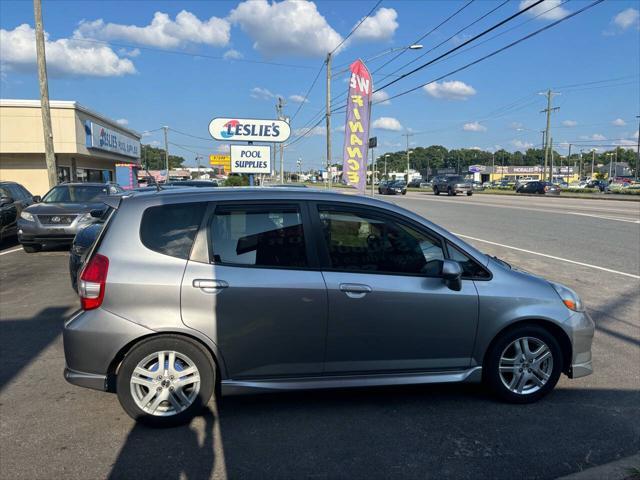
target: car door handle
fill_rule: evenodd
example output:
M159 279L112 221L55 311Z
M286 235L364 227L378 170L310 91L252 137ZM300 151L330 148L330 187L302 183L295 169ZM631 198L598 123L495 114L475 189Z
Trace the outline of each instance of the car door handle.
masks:
M361 298L372 291L372 289L369 285L359 284L344 283L339 285L339 289L351 298Z
M193 287L198 288L207 293L216 293L225 288L229 286L228 282L223 280L205 279L194 279L192 283Z

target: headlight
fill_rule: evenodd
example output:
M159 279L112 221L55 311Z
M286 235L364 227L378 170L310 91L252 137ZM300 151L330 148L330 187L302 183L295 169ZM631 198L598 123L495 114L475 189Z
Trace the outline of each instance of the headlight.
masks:
M34 221L34 216L30 213L26 211L22 211L20 214L20 217L25 220L30 221Z
M561 284L550 282L559 296L562 301L570 310L578 312L584 312L584 306L579 296L571 289Z

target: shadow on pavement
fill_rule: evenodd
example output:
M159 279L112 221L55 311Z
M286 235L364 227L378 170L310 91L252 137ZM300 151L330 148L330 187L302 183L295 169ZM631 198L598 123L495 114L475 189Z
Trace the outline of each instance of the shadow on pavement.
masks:
M212 476L215 463L214 448L214 439L216 418L211 410L207 408L202 416L196 418L191 425L167 429L152 429L136 424L129 434L112 469L108 478L114 480L137 478L173 480L185 480L208 479Z
M639 391L558 389L543 401L530 405L511 405L497 402L478 385L423 386L304 392L225 397L221 404L221 413L217 420L210 411L189 426L158 431L136 425L129 435L111 472L110 479L133 478L208 479L214 472L227 478L435 478L554 478L635 453L639 446L640 424L631 420L640 416L640 395Z
M26 367L35 360L38 355L53 342L62 331L64 321L67 317L72 307L66 306L48 307L43 309L33 317L25 319L1 319L0 324L0 351L2 358L0 365L0 390Z

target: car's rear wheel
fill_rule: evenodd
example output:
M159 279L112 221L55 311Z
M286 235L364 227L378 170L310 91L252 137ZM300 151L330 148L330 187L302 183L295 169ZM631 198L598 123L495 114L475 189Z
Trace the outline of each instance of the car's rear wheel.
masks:
M447 191L448 196L454 196L455 194L455 192L449 187Z
M120 403L129 416L140 422L153 427L168 427L187 423L207 404L213 394L216 380L214 361L208 351L197 343L183 337L172 335L165 335L142 341L125 356L117 376L117 392Z
M38 244L23 244L23 250L27 253L33 253L40 252L42 249L42 245Z
M468 196L472 196L473 192L470 191L465 194Z
M440 193L439 189L438 188L434 188L433 191L433 192L435 195L439 195Z
M525 325L511 330L497 339L492 345L487 353L483 373L485 381L500 398L511 403L531 403L537 401L548 393L555 387L563 367L563 358L561 348L556 338L545 329L534 325Z

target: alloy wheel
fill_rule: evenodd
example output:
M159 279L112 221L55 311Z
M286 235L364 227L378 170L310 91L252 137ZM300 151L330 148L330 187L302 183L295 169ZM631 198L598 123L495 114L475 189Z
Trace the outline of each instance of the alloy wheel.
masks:
M160 351L148 355L138 363L130 378L130 386L131 394L138 407L147 413L156 416L170 416L175 415L185 410L193 404L197 397L200 389L200 374L195 364L187 355L174 351Z
M501 355L499 363L499 374L502 382L511 392L521 395L528 395L539 391L549 380L553 371L553 355L548 345L540 339L528 336L516 339L505 348Z

